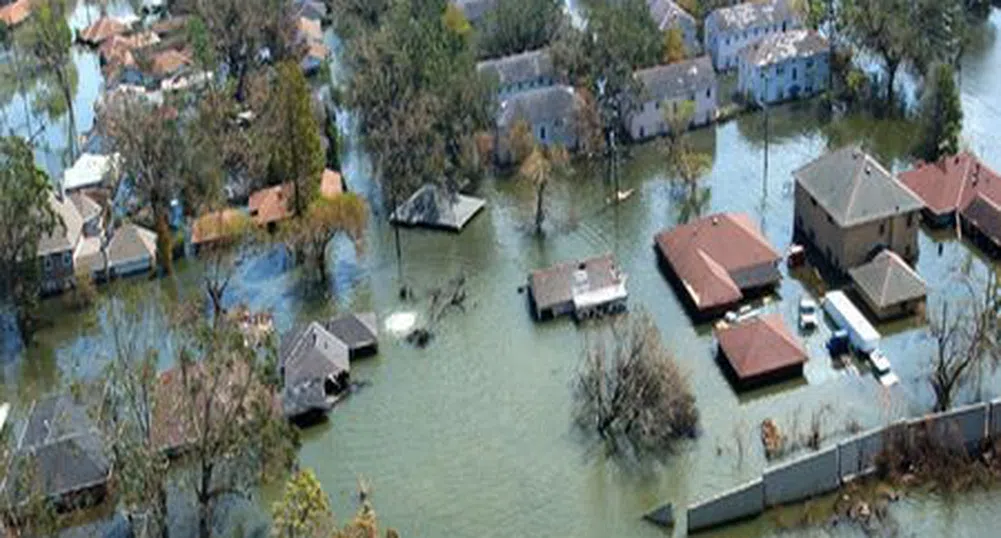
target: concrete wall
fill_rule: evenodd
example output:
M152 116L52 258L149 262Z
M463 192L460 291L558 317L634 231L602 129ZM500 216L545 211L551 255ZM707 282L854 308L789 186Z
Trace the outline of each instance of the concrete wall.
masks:
M764 478L766 506L773 506L803 500L834 490L840 486L839 452L837 445L791 462L766 470Z
M991 438L1001 437L1001 399L997 399L990 403L989 423L988 434Z
M881 428L856 435L838 444L840 476L843 482L858 476L867 474L875 470L875 459L883 447L885 431Z
M765 489L763 480L760 478L695 505L688 507L687 526L689 533L741 519L752 517L761 513L764 508Z
M909 421L910 425L917 427L926 427L937 439L941 439L948 446L955 444L960 444L969 452L974 451L985 437L987 429L989 404L983 403L959 408L943 413Z

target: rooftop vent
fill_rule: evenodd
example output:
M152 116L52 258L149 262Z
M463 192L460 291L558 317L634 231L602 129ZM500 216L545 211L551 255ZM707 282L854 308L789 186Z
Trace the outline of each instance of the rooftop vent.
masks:
M711 218L711 222L713 226L715 226L719 224L719 220L718 217L714 216Z

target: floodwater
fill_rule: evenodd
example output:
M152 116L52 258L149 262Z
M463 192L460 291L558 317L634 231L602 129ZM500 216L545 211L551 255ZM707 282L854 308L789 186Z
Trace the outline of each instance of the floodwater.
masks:
M241 266L228 300L274 311L279 327L334 312L374 310L385 325L379 355L353 364L353 376L372 382L332 412L329 423L305 432L300 463L315 469L341 518L353 512L358 477L369 482L380 518L407 536L670 536L640 519L642 513L666 501L681 507L758 476L766 465L756 430L763 419L772 417L791 438L805 433L813 415L822 416L824 437L830 443L853 425L870 427L930 409L932 401L923 366L932 344L918 320L882 327L887 354L903 382L885 391L864 368L835 368L823 350L826 327L806 341L812 355L803 380L737 396L712 359L711 329L693 325L658 269L652 243L654 233L677 222L679 209L658 143L633 147L622 165L621 189L636 188L635 196L615 207L605 203L614 188L605 181L602 165L581 163L572 177L550 188L549 231L543 240L529 234L532 189L512 179L483 179L479 191L489 205L461 234L403 230L403 278L420 298L401 302L392 230L377 206L361 255L341 240L330 250L335 274L328 300L304 299L298 274L285 270L280 253L266 254ZM661 460L637 462L611 457L571 423L571 385L586 342L600 338L602 324L579 327L567 320L533 323L519 288L532 268L611 251L628 273L631 309L649 311L691 381L701 414L700 435ZM753 216L779 251L789 247L792 228L791 172L834 145L862 140L887 163L902 167L911 126L852 117L831 123L811 104L772 108L768 175L764 177L764 117L752 115L692 134L698 146L713 154L713 166L704 183L712 192L708 211L743 211ZM0 397L16 401L54 388L76 375L94 375L102 361L101 315L68 316L56 298L45 305L55 325L39 334L39 345L4 365ZM1001 12L995 11L981 41L966 58L963 71L964 141L994 167L1001 170L1001 150L991 137L1001 121ZM891 510L905 536L992 536L1001 519L995 508L1001 499L1001 490L949 497L916 494L894 505ZM966 243L922 231L919 270L929 284L931 304L955 294L961 268L970 257L976 273L985 264ZM425 350L411 347L393 329L426 318L425 292L460 274L466 278L466 310L450 312L435 328L435 338ZM803 506L709 533L705 536L862 536L850 527L781 530L776 520L795 521ZM150 301L198 291L198 262L182 262L176 278L154 282L134 280L118 284L118 288L141 288ZM344 158L348 187L369 196L375 192L370 165L350 141ZM768 309L777 310L793 325L799 296L816 290L787 274ZM980 393L964 393L962 400L998 396L996 380L986 380Z

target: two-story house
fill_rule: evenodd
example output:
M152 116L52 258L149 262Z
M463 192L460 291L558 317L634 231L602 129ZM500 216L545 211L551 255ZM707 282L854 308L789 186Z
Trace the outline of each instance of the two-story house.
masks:
M545 49L539 49L501 58L479 62L476 67L478 72L492 79L497 85L497 95L503 100L509 96L522 91L551 86L557 83L556 74L550 52Z
M822 156L794 172L795 184L794 234L798 240L804 240L821 254L834 269L842 273L869 261L882 249L891 249L912 264L918 257L918 231L920 212L923 207L921 200L875 159L857 146L848 146Z
M582 105L582 99L571 86L557 85L520 92L513 95L501 103L497 124L497 148L496 157L500 163L511 162L512 156L508 138L511 131L519 121L526 121L537 143L544 146L561 145L569 149L576 149L579 138L577 118Z
M799 28L803 25L794 10L790 8L785 0L772 0L764 2L748 2L715 10L706 17L704 24L704 42L705 50L712 58L714 66L721 71L737 68L738 53L744 48L756 43L767 36Z
M813 30L795 30L768 36L757 43L744 48L739 54L738 91L749 100L760 105L808 97L825 91L828 87L830 68L829 64L830 48L828 41Z
M643 93L638 100L641 104L630 116L628 126L632 139L637 140L666 134L671 127L667 117L677 113L681 104L687 101L694 103L694 114L691 120L691 126L699 126L714 121L717 109L718 89L716 73L708 56L667 65L663 65L637 71L634 75L641 85Z
M701 52L701 47L698 37L698 23L695 18L672 0L647 0L651 16L662 32L677 28L681 33L687 56L695 56Z
M56 293L72 288L74 281L75 255L83 233L83 220L74 203L65 195L50 194L49 202L57 218L57 223L53 231L40 239L37 254L42 264L42 291L47 294Z

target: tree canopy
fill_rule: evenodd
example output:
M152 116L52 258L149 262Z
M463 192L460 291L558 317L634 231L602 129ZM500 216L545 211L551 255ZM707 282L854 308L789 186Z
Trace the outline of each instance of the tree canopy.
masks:
M948 64L938 64L933 71L920 107L919 120L922 127L922 137L917 153L923 159L929 162L937 161L940 157L953 155L959 152L959 138L962 131L963 115L959 92L955 80L955 73Z
M562 0L509 0L497 3L497 7L486 15L478 33L477 44L480 56L489 58L506 56L545 47L554 39L562 25L566 24Z

